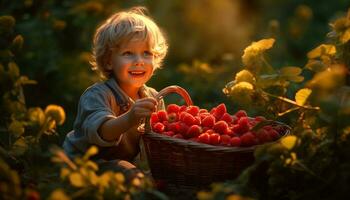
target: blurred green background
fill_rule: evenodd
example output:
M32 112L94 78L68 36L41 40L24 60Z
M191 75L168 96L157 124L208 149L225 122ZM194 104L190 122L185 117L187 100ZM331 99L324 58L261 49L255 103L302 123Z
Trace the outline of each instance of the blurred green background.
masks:
M100 78L91 70L88 62L91 50L92 38L95 28L105 19L114 12L134 6L144 6L148 8L150 15L165 32L167 36L170 48L162 69L158 70L148 85L160 90L168 85L178 85L188 90L195 104L205 108L210 108L222 102L226 103L231 113L239 109L233 102L226 98L222 91L225 84L233 79L235 73L241 69L241 58L244 48L253 41L271 37L276 38L276 48L271 50L272 63L275 67L289 65L302 67L307 63L306 53L317 46L321 42L325 42L325 36L330 30L328 23L333 19L345 13L350 5L350 0L339 0L330 2L325 0L219 0L215 1L209 0L171 0L167 1L155 0L96 0L86 1L78 0L74 1L66 0L20 0L16 1L0 0L0 15L12 15L16 20L16 31L24 37L24 45L22 51L16 54L15 61L21 69L21 73L39 82L25 87L26 102L28 107L37 106L44 107L51 103L61 105L67 113L67 121L58 131L62 137L72 128L79 98L85 89ZM171 96L168 101L181 103L178 97Z

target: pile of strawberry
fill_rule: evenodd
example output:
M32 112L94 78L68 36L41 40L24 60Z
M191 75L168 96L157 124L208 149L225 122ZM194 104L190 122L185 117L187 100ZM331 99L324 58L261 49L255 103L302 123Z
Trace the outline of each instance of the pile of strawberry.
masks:
M201 109L197 106L179 106L175 104L169 104L166 111L162 110L157 112L152 113L150 120L153 132L176 138L181 138L203 143L214 145L241 147L241 146L246 147L273 141L277 140L280 136L279 132L270 125L265 126L256 131L251 130L256 124L266 119L262 115L251 119L243 109L232 115L228 113L225 104L221 104L216 107L212 108L210 112L205 109Z

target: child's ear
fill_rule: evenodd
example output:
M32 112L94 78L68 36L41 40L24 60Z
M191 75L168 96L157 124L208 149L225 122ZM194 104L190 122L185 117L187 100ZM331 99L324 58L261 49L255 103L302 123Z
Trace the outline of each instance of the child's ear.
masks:
M106 64L106 69L108 70L112 70L112 65L111 54L109 54L105 57L107 57Z

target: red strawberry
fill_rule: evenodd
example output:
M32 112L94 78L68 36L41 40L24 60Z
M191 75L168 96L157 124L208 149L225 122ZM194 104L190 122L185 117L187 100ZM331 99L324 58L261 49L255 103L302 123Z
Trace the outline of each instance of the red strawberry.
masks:
M260 129L257 133L256 135L258 139L260 144L266 143L272 141L272 139L268 132L266 130L262 129Z
M239 119L237 116L233 115L232 116L232 124L237 124L237 123Z
M182 139L183 139L183 136L180 134L176 134L171 137Z
M178 113L180 109L180 107L178 105L174 104L169 104L167 107L167 112L170 113Z
M253 119L257 122L265 121L267 119L265 117L261 116L257 116Z
M197 115L199 112L199 107L197 106L189 106L188 108L187 106L186 112L190 113L192 116L197 116Z
M240 137L241 141L241 145L244 146L252 146L257 144L257 139L252 132L248 132L244 134Z
M249 126L250 121L248 117L241 117L238 121L238 125L243 126Z
M189 138L196 137L200 135L202 131L201 127L197 125L192 125L188 130L186 135L188 139Z
M210 129L206 131L206 133L211 134L215 133L214 130Z
M170 122L174 122L178 121L178 114L173 112L169 114L168 115L168 121Z
M167 131L162 134L172 137L172 136L176 134L172 131Z
M180 125L179 133L180 132L182 134L186 134L189 128L189 126L182 122L178 124Z
M213 114L216 110L215 106L214 109L213 107L210 111L210 114Z
M179 116L179 120L182 121L184 120L182 119L186 116L185 115L189 114L185 112L180 112Z
M231 137L228 135L222 135L220 136L221 138L221 143L220 144L224 146L230 146L231 142Z
M221 139L220 135L217 133L213 133L212 135L211 133L209 140L210 140L210 144L216 145L220 143Z
M176 133L180 132L181 127L180 122L172 122L174 123L170 123L168 127L168 130L171 131L175 132Z
M226 121L228 124L232 123L233 119L231 115L227 113L224 113L220 120Z
M198 141L202 143L210 144L210 135L207 133L202 133L202 134L198 136Z
M262 128L268 131L274 130L274 129L271 125L267 125Z
M162 133L165 129L164 123L163 125L161 122L157 122L157 123L153 125L153 131L157 132L158 133Z
M206 117L202 120L202 126L205 127L210 127L210 128L214 126L215 122L216 121L214 116L210 115Z
M280 134L275 130L273 129L269 131L268 132L269 135L273 141L278 139L280 136Z
M233 124L232 130L233 132L239 135L241 135L249 131L250 130L249 126L241 126L238 124L234 125Z
M212 128L207 127L203 127L202 129L204 133L205 132L211 129Z
M201 109L200 108L199 113L208 113L208 110L206 109Z
M221 118L227 111L225 104L221 103L223 104L218 105L213 113L212 113L214 117L218 120L222 119Z
M228 135L232 137L232 136L236 134L229 128L227 128L224 132L223 134Z
M209 113L199 113L199 115L201 119L202 120L208 116L212 115Z
M246 112L244 110L240 110L236 112L235 115L237 118L246 117L248 116Z
M155 112L153 113L152 113L150 118L150 122L152 126L156 123L159 122L158 116L156 112Z
M189 126L193 125L194 123L195 125L196 120L191 114L184 112L185 113L183 118L182 121Z
M168 130L169 122L167 121L163 121L162 124L163 124L165 128L164 127L164 131Z
M201 125L201 118L199 116L195 116L195 120L194 124L199 125Z
M250 130L250 126L249 119L248 117L241 117L238 122L237 124L239 125L239 129L238 133L242 133L241 134Z
M225 133L226 129L228 129L228 124L224 121L218 121L218 123L217 121L213 127L213 130L218 133L223 134Z
M187 107L188 106L183 105L179 107L181 108L180 109L179 112L183 112L186 111Z
M231 140L231 146L238 147L241 145L241 139L238 137L232 137Z
M168 119L168 117L166 111L162 110L159 110L161 111L157 111L159 112L157 113L159 121L167 121Z

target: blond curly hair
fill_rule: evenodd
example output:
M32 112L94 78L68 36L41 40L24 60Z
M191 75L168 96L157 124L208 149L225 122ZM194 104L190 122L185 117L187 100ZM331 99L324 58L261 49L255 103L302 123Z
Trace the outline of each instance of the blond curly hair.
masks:
M154 64L155 69L160 68L163 60L166 55L168 49L168 45L164 34L151 18L145 15L147 9L143 7L134 7L129 10L118 12L111 16L98 27L95 33L93 41L93 48L91 65L93 70L97 71L102 78L109 78L112 76L112 72L107 69L108 61L111 55L112 48L117 48L121 43L134 38L145 40L149 43L151 50L155 57Z

